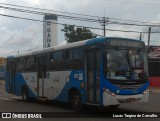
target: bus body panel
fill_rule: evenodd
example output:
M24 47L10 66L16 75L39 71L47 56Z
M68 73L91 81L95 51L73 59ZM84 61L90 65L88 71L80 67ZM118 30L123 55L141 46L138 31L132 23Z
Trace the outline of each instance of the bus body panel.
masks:
M64 82L66 82L66 83L63 88L62 88L60 92L57 96L57 97L54 98L54 100L68 102L69 100L69 93L70 89L74 88L78 90L80 93L82 97L82 102L85 102L85 94L84 85L85 87L84 82L84 72L79 70L80 71L73 70L75 71L70 71L70 73L64 78ZM63 75L64 75L62 71L61 77Z
M47 89L48 91L46 97L47 95L47 99L53 99L57 98L60 94L61 92L64 88L67 83L68 81L69 83L69 76L71 72L69 71L57 71L55 72L47 72L47 80L48 84L47 85Z
M118 105L123 103L127 103L140 102L148 102L149 93L149 89L145 94L130 95L117 95L113 96L109 94L106 92L103 93L103 105L105 106L114 105Z
M47 78L43 80L45 84L42 84L42 81L39 81L39 87L37 87L37 73L35 72L31 73L17 73L15 80L16 80L15 83L16 83L15 90L16 90L14 94L15 94L18 96L20 96L22 92L22 89L24 85L27 85L29 94L29 97L38 98L38 95L40 98L42 94L40 91L42 91L42 86L45 85L43 89L44 93L43 97L45 97L49 100L53 100L60 101L68 102L68 93L69 89L73 88L73 87L79 90L83 96L82 101L85 102L84 81L84 72L82 71L57 71L53 72L46 72L47 74ZM7 82L6 85L6 90L9 94L8 84ZM38 93L39 90L39 94Z
M21 90L22 88L23 85L27 85L30 91L29 92L29 96L32 97L37 97L37 72L30 72L28 73L22 73L22 76L25 82L19 86ZM19 81L19 84L21 80L22 82L22 79L18 78L15 80Z
M129 85L125 86L127 85L122 85L123 87L123 90L120 86L119 88L118 85L114 86L115 85L111 83L107 81L107 80L103 78L103 80L105 80L104 83L101 84L101 90L104 91L103 89L106 88L104 89L108 89L112 92L119 95L130 95L139 94L143 93L147 88L148 90L149 85L149 81L148 80L145 84L141 84L140 86L135 85L138 87L132 87L132 85ZM128 89L124 89L126 87L128 87ZM134 84L133 86L135 86Z
M141 84L136 88L132 89L131 90L127 84L128 89L124 89L120 86L116 84L111 83L104 73L104 46L106 46L106 42L110 39L114 39L118 40L119 38L98 38L87 40L82 42L78 42L66 45L34 52L29 53L25 55L25 54L21 55L13 56L12 55L12 60L23 57L28 57L32 55L36 56L36 59L42 59L42 61L36 61L38 66L36 71L34 72L15 72L15 78L11 80L10 76L10 70L6 70L6 90L8 93L12 93L17 95L21 95L23 86L26 85L29 93L29 97L33 97L39 99L37 98L43 97L49 100L54 100L58 101L69 102L69 96L70 90L75 89L80 92L81 100L81 104L97 104L102 106L115 105L122 103L133 102L147 102L149 95L148 89L149 83L146 79L146 83ZM83 68L79 69L69 69L71 68L63 69L47 70L46 61L45 63L47 54L51 56L54 52L63 51L65 58L66 54L65 51L71 50L78 47L83 48L83 64L84 62ZM142 43L142 42L132 39L120 38L126 41L134 41ZM92 78L89 77L89 71L88 69L91 65L92 73ZM65 65L68 58L64 60ZM110 93L110 94L106 91L107 89ZM142 93L146 90L145 94ZM9 56L8 60L11 59ZM114 96L110 95L113 93ZM42 74L39 76L40 72ZM128 46L127 48L131 49ZM8 62L8 66L10 66L9 64ZM40 66L44 68L38 67ZM124 87L126 86L124 83ZM89 82L92 81L92 83ZM118 44L120 43L115 43ZM49 60L52 61L54 60Z

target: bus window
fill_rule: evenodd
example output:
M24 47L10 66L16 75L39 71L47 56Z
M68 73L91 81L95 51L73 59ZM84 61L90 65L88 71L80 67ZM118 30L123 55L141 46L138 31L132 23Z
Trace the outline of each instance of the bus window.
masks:
M50 63L51 67L50 65L50 70L60 70L64 69L64 65L65 65L63 57L63 51L59 51L51 54Z
M27 58L26 67L26 71L36 71L37 69L36 64L36 60L35 56L31 56Z
M65 54L66 56L65 55L66 59L66 65L68 68L69 69L82 69L83 67L83 49L81 48L75 48L77 49L67 50Z
M26 58L22 57L23 58L19 58L18 63L18 69L17 67L18 72L25 72L25 70Z
M107 58L106 64L107 64L105 69L105 73L109 79L110 78L115 79L124 80L132 78L132 75L134 75L134 79L142 79L147 78L147 69L145 67L146 63L144 63L145 61L145 53L143 51L135 50L117 49L108 49L108 52L106 56Z

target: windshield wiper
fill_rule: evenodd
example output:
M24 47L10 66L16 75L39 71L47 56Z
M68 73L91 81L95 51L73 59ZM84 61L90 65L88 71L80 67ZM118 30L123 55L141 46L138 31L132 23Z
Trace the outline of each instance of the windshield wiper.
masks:
M131 66L130 62L129 53L127 49L126 51L126 57L128 64L129 68L129 72L131 70Z
M130 77L129 75L130 79L132 75L131 71L131 67L129 55L129 51L127 49L126 52L126 58L128 63L129 69L130 70L128 70L130 74L129 73Z

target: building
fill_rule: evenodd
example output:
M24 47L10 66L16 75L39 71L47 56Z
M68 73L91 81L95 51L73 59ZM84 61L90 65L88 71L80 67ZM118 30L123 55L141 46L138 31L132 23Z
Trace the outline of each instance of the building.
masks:
M4 80L5 76L5 70L6 58L0 57L0 80Z
M46 48L56 46L58 45L58 30L57 19L57 15L53 14L46 14L43 19L44 23L43 24L43 48Z
M160 46L150 46L149 50L148 59L148 64L149 74L150 86L159 87L160 87Z

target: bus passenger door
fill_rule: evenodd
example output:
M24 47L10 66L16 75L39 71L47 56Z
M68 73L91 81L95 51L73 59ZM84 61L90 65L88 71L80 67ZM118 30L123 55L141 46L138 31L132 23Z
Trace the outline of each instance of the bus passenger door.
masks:
M90 49L92 50L87 50L86 53L86 61L85 59L86 63L86 67L85 71L86 70L87 90L86 89L87 93L87 102L89 103L98 104L100 101L100 49Z
M38 71L38 75L37 88L37 96L40 97L46 97L46 84L47 86L46 77L46 66L45 57L39 57L37 58L38 64L38 68L37 66Z

